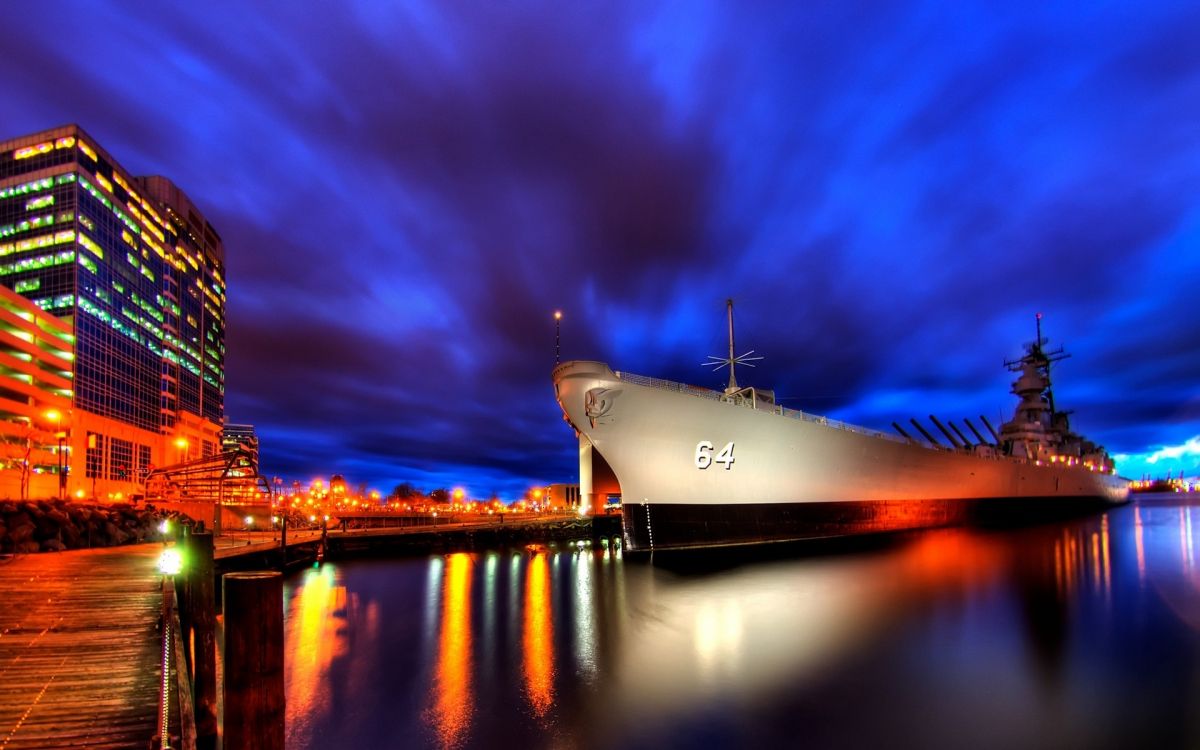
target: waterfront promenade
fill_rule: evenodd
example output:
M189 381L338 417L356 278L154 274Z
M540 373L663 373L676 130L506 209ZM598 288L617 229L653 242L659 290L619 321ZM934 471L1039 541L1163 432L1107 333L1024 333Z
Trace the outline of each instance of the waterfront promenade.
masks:
M35 748L110 748L147 747L156 731L161 664L161 644L158 624L162 606L161 577L154 568L162 545L142 545L26 555L0 562L0 750Z

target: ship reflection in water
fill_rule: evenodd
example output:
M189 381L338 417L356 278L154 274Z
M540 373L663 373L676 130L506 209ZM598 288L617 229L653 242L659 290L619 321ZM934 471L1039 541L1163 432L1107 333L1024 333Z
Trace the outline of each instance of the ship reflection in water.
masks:
M292 576L285 588L288 748L347 747L748 747L772 746L1067 747L1200 747L1200 570L1196 563L1200 500L1141 496L1136 503L1074 522L1013 531L937 530L839 547L759 549L747 553L625 560L618 549L558 546L328 565Z

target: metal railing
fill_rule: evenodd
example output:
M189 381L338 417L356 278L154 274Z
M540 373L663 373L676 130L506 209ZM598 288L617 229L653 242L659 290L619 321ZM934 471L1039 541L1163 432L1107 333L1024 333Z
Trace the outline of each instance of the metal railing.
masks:
M618 371L614 374L621 381L650 388L685 394L713 401L723 402L739 408L744 408L821 425L831 428L937 451L960 453L961 449L935 445L928 445L896 435L851 424L837 420L741 396L731 397L719 391L631 373ZM981 452L973 450L981 446L972 446L972 454L981 458L1033 465L1049 465L1048 462L1004 454L993 445L991 451Z
M845 431L885 439L904 444L911 444L907 439L880 431L854 425L834 419L784 407L777 404L763 402L742 397L732 398L723 393L709 389L625 372L615 372L616 376L622 381L651 388L686 394L709 400L728 403L736 407L752 409Z

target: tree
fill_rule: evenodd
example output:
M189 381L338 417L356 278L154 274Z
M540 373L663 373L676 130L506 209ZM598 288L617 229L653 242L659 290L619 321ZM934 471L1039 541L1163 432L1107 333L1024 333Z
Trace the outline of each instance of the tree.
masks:
M398 499L402 500L406 500L417 497L422 495L421 491L410 482L402 482L393 488L392 495Z
M431 500L436 503L447 503L451 502L451 492L445 488L439 488L430 492L429 496Z
M35 446L35 441L41 446L47 439L48 433L35 427L30 422L25 422L19 436L8 437L0 440L0 469L18 471L20 479L19 488L20 500L28 499L32 468L33 453Z

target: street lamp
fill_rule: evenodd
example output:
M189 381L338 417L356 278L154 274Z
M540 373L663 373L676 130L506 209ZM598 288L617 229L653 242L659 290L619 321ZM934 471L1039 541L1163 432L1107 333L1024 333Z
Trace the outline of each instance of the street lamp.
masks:
M60 430L62 415L57 409L50 409L45 414L46 418L53 422L55 426L55 433L58 441L57 458L58 480L58 499L61 501L65 498L66 472L66 461L65 451L66 433Z
M174 443L179 451L179 459L178 463L182 464L186 458L186 451L188 447L188 440L182 436L175 439Z

